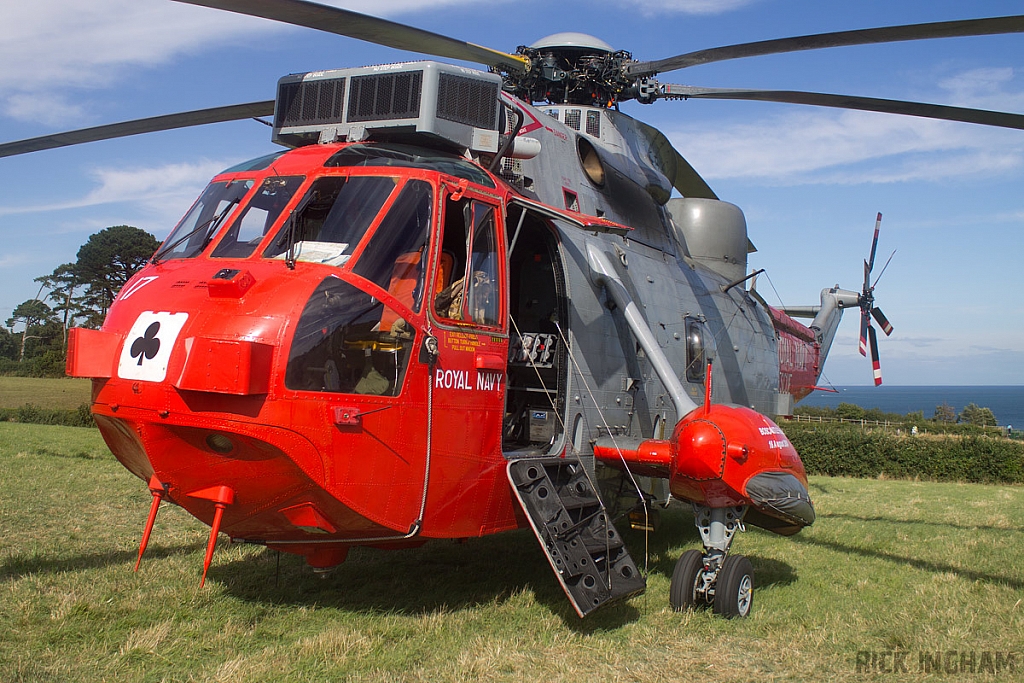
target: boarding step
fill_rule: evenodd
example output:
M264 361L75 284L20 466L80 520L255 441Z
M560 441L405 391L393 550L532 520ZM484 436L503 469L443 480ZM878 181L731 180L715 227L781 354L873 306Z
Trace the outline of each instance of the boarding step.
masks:
M529 458L508 462L508 477L523 509L559 581L579 616L583 617L606 603L643 593L646 584L611 521L583 466L579 462L557 458Z

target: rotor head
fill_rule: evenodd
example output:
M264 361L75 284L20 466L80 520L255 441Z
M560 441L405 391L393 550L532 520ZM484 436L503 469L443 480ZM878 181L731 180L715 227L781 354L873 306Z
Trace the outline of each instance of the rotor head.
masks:
M561 32L539 39L530 45L528 49L544 51L561 51L565 52L576 51L592 54L609 53L615 52L614 48L602 40L591 35L577 32Z

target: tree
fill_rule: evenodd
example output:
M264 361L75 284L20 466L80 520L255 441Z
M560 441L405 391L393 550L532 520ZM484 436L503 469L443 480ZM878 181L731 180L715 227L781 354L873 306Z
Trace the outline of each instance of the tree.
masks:
M988 407L980 407L973 403L969 403L963 410L960 415L960 421L973 425L980 426L996 426L997 422L993 412Z
M936 407L933 419L938 422L947 423L955 423L957 419L956 409L945 402L944 403Z
M63 320L63 331L62 348L66 348L68 330L82 313L80 304L74 296L76 290L81 286L81 282L76 272L74 264L66 263L57 267L50 275L37 277L34 281L40 283L42 287L48 290L47 298L54 302L53 311L62 314Z
M13 361L17 358L18 350L18 344L13 334L5 328L0 327L0 359L5 359Z
M837 406L835 411L837 416L842 419L858 420L865 419L865 410L861 407L855 404L842 402Z
M101 316L105 316L106 312L117 293L137 271L141 269L159 246L159 242L151 234L133 226L121 225L109 227L92 235L78 252L74 272L82 286L88 290L82 300L84 304L98 309Z
M54 322L53 313L49 306L37 299L31 299L18 305L14 310L11 317L6 320L6 326L12 330L17 324L25 324L21 336L19 362L24 361L26 342L29 338L37 337L41 335L30 335L31 328Z

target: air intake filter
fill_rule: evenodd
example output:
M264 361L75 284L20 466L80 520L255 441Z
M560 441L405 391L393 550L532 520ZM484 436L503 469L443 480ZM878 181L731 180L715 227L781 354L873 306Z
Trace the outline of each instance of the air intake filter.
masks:
M297 74L279 80L274 133L274 141L291 147L338 140L387 139L401 139L426 145L465 148L483 152L497 152L501 81L499 75L433 62L414 62L399 64Z

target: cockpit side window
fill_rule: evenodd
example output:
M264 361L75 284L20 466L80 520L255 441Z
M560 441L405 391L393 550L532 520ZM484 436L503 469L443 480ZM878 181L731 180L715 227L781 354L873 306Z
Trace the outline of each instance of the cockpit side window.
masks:
M467 226L471 219L472 211L470 199L457 200L447 197L444 203L441 250L443 259L450 263L447 275L441 283L442 288L434 294L433 301L434 312L440 318L461 321L465 320L463 314L462 297L467 250L469 243L469 233Z
M250 200L240 216L233 223L212 253L212 257L243 258L250 256L277 219L302 182L302 177L284 177L274 176L264 180L260 187Z
M442 261L446 255L453 264L451 277L456 278L434 296L434 312L440 318L486 326L499 326L499 282L496 211L495 207L484 202L465 199L457 201L448 198L445 203L444 231L442 245Z
M296 260L340 266L348 260L396 186L395 178L380 176L327 176L316 180L296 207L294 216L283 224L277 235L265 251L264 256L274 258L286 258L292 245Z
M498 296L497 287L499 280L495 214L495 207L479 202L474 202L473 213L474 229L470 256L469 285L467 289L467 309L473 321L481 325L492 326L498 325Z
M229 214L255 184L251 179L211 183L174 229L154 256L154 261L172 259L192 258L201 253L211 241Z

